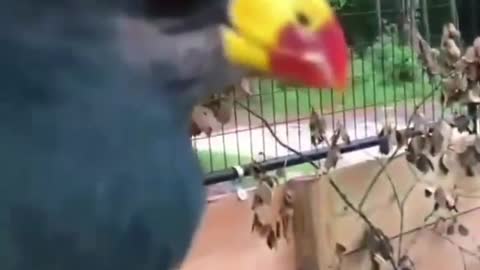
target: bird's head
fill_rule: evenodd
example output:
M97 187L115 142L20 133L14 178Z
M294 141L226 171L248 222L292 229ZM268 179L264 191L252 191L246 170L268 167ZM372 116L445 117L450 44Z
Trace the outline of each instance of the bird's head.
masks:
M327 0L230 0L228 6L228 15L229 25L222 28L223 45L225 57L233 64L241 66L254 72L268 75L280 80L312 87L343 89L347 86L349 64L348 49L342 28Z

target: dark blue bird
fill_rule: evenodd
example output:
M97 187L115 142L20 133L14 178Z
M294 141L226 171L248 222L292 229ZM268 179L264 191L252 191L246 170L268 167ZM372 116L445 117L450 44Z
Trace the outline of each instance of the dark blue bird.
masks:
M189 132L192 107L210 93L240 79L245 71L252 70L288 80L317 86L311 76L322 76L325 69L313 66L312 59L301 59L302 53L322 51L328 55L330 51L312 46L319 38L298 40L307 29L292 24L290 20L297 7L286 13L283 5L276 21L282 23L263 28L271 33L278 31L278 40L249 36L251 19L233 14L249 6L257 23L271 21L272 17L258 18L263 11L257 0L219 1L213 4L224 12L223 16L205 16L205 9L179 1L179 13L172 6L129 0L110 1L102 0L65 1L0 0L0 165L0 270L167 270L178 267L187 253L203 212L204 198L201 170L191 147ZM301 62L309 75L302 75L286 68L288 61ZM328 22L319 26L319 32L331 32ZM252 60L251 53L265 57L268 61ZM282 0L270 0L273 11ZM323 0L318 0L318 9L325 13ZM338 79L321 85L337 85ZM221 22L231 26L219 30ZM198 18L211 18L200 23Z

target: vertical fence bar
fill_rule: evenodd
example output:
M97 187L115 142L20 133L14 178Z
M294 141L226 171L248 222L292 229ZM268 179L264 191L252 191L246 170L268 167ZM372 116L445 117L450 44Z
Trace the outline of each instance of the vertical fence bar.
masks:
M236 103L235 102L233 107L234 111L234 115L235 133L236 144L237 150L237 164L241 163L240 148L239 126L238 123L238 107ZM238 99L236 91L234 91L234 99Z
M368 135L368 129L367 122L368 124L367 107L366 86L366 79L364 75L365 73L365 62L364 55L362 55L361 58L361 62L362 82L362 86L363 102L364 122L364 136L367 137Z
M284 100L284 117L285 117L283 121L280 121L285 124L286 139L286 143L289 144L290 144L290 140L288 124L289 115L288 114L288 105L287 94L286 90L288 89L282 89ZM286 153L289 154L291 153ZM278 158L278 155L277 156Z
M353 106L352 104L353 110L353 116L355 120L354 123L354 138L358 140L357 121L357 111L356 92L355 73L355 65L354 61L355 59L353 50L350 50L351 68L351 84L352 98Z
M249 133L250 145L249 143L250 149L250 157L252 157L254 156L253 145L253 136L252 132L253 128L252 124L252 120L251 118L252 116L250 111L248 111L247 114L248 125ZM248 106L249 110L252 110L251 103L251 98L252 97L248 96L246 98L247 104L247 108ZM249 86L251 88L250 82L249 78L247 82ZM262 116L263 118L263 115Z
M417 25L416 16L415 16L417 9L417 1L411 1L408 15L409 21L408 27L409 27L409 46L410 50L409 61L412 61L411 66L411 70L410 70L412 78L411 82L412 88L412 98L413 106L417 106L417 95L416 91L417 89L415 63L416 63L415 59L416 57L414 47L414 36L416 32L417 34L418 29Z
M384 31L381 0L376 0L376 10L378 19L377 20L379 25L378 30L378 34L380 38L381 52L380 58L381 58L382 81L383 95L383 101L384 117L385 121L388 117L387 113L388 99L386 80L385 55L385 50L384 37L385 39Z
M298 148L299 151L302 151L301 131L300 106L300 97L298 88L295 88L296 106L296 119L298 131L297 131L299 147ZM288 129L288 126L287 127Z
M393 103L394 109L394 115L395 113L394 120L395 126L399 125L398 124L398 102L397 89L397 85L395 81L395 70L396 52L395 47L399 42L398 43L398 38L399 32L397 27L393 34L392 34L390 47L391 45L391 56L392 58L391 63L392 67L391 78L390 78L393 83L393 93L394 105Z
M377 109L378 101L377 96L376 77L375 70L376 72L375 55L375 51L372 46L372 49L370 50L371 56L371 65L372 63L371 69L372 73L371 74L372 77L373 103L374 119L375 125L378 125L378 118Z
M276 113L276 105L275 88L275 83L273 80L271 83L271 90L270 88L272 99L272 105L273 123L273 129L276 134L277 130ZM279 143L275 142L275 156L278 156L278 144Z
M260 87L261 81L260 79L255 79L255 80L257 83L257 90L259 98L260 108L260 112L261 116L265 118L264 108L263 97L264 93L261 90L261 85ZM263 122L260 127L261 127L262 143L262 152L265 153L266 151L265 126L264 128Z

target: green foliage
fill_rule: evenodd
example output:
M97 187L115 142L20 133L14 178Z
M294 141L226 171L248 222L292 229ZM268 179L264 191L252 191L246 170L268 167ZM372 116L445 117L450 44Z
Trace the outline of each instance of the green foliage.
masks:
M374 44L370 46L361 54L355 54L354 61L354 80L359 84L364 77L373 78L383 86L397 86L406 83L413 83L417 80L423 77L421 64L417 59L416 54L410 46L402 45L399 41L396 34L386 34L381 37L377 38ZM372 73L378 74L375 79Z
M352 0L330 0L330 4L336 9L340 9L344 7L346 4Z

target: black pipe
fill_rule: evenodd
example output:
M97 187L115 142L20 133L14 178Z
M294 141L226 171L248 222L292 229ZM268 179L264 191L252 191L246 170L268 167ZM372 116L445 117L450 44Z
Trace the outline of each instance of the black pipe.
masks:
M264 162L260 163L261 168L267 171L279 169L280 168L293 166L302 164L306 162L304 158L308 158L310 160L318 160L326 158L328 150L327 148L321 148L323 149L314 150L302 153L304 157L299 156L294 154L283 157L275 158L267 160ZM211 185L234 180L239 177L235 169L230 168L207 174L203 185ZM346 153L377 146L379 142L379 138L376 136L362 139L355 141L348 145L341 146L341 153ZM241 166L243 167L246 177L250 175L250 169L251 164Z

